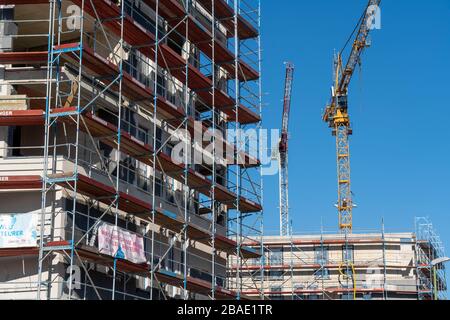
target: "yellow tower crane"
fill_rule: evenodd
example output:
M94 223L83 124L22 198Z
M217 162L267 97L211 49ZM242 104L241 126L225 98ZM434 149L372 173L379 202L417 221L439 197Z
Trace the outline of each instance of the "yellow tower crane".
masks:
M335 77L331 100L323 115L323 120L328 123L334 136L336 136L337 161L338 181L338 200L337 205L339 217L339 229L347 234L351 232L353 227L353 217L352 212L354 205L352 199L351 185L349 136L353 135L348 109L348 90L351 79L360 60L363 51L369 45L368 40L368 36L376 21L378 10L381 0L370 0L354 31L350 37L348 42L335 58ZM355 33L356 37L353 43L350 55L347 62L344 67L342 58L343 52Z

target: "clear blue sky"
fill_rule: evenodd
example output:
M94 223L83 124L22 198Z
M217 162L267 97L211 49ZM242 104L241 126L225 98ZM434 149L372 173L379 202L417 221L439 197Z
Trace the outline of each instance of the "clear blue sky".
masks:
M450 0L436 0L425 2L399 0L384 1L382 3L382 29L372 32L372 46L363 55L363 71L355 75L351 84L349 108L354 131L351 141L352 187L358 207L354 212L355 229L379 229L384 216L387 231L413 231L414 216L430 216L450 253L449 219L450 209L450 130L449 126L450 48ZM270 128L280 128L284 74L284 61L289 60L295 62L296 70L290 128L290 204L294 230L298 232L320 230L321 218L325 227L337 228L337 212L333 206L337 197L335 153L335 141L326 125L321 120L321 113L329 97L332 80L332 58L334 49L339 50L353 29L367 2L363 0L278 1L262 0L263 20L263 76L265 97L264 126ZM278 201L278 177L265 178L265 229L275 231L279 229Z

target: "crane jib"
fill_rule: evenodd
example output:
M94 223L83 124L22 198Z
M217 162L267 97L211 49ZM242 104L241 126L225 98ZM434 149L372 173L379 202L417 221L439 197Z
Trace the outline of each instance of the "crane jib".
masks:
M345 68L343 71L341 80L337 89L337 92L344 94L346 94L354 72L357 65L363 52L367 45L367 39L371 29L369 26L369 22L373 17L370 11L370 7L377 7L381 4L381 0L370 0L366 8L364 18L362 19L358 33L353 43L352 50L351 52Z

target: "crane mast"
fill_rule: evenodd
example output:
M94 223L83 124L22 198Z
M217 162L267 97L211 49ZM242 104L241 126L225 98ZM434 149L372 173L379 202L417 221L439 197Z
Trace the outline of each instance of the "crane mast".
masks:
M367 7L359 22L359 28L352 46L351 52L347 62L344 67L342 59L343 50L336 55L335 60L335 77L331 100L323 115L323 120L329 124L333 134L336 138L337 161L338 183L338 200L337 205L339 217L339 226L340 230L348 233L352 231L353 225L353 215L352 211L354 206L352 199L351 182L350 157L349 138L353 133L348 110L348 88L355 70L360 61L361 56L365 48L368 47L368 38L371 28L371 24L374 14L373 10L379 7L381 0L369 0Z
M279 164L280 170L279 174L280 200L280 232L281 236L290 236L291 232L290 230L289 213L288 188L288 137L289 121L291 102L294 72L294 65L291 63L286 63L286 72L284 96L281 138L279 144Z

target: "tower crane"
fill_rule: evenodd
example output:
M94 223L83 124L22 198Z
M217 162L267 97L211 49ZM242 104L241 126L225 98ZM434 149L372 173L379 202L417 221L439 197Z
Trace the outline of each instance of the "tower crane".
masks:
M284 94L284 98L282 120L282 127L281 138L279 144L279 172L280 216L280 232L281 236L290 236L289 206L288 197L288 144L289 134L288 134L290 110L294 73L294 65L289 62L286 65L286 73Z
M360 61L364 49L369 46L368 37L374 21L374 17L382 0L369 0L368 4L348 42L335 58L335 77L331 100L323 115L323 120L329 124L333 134L336 138L337 158L338 184L338 200L337 205L339 217L339 226L340 230L347 233L351 232L353 227L352 212L354 205L352 199L351 185L349 137L353 134L348 109L348 88L355 70ZM344 67L342 58L343 52L355 33L356 37L353 42L352 48L347 62Z

